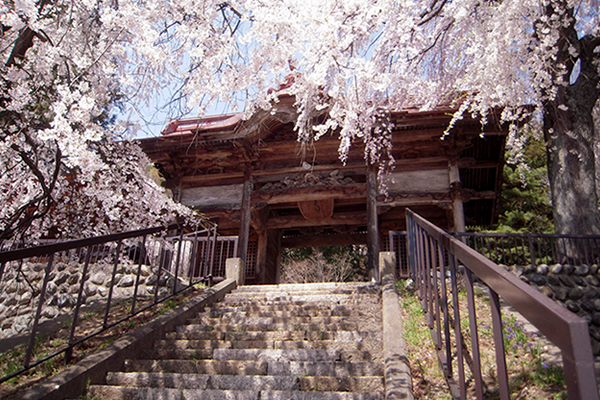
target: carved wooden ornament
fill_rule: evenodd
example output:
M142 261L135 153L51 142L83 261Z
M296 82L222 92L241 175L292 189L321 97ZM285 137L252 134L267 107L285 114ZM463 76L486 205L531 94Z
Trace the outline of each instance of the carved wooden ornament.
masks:
M304 201L298 202L298 206L301 212L305 219L310 220L322 219L331 218L333 214L334 208L334 199L324 199L322 200L316 200Z

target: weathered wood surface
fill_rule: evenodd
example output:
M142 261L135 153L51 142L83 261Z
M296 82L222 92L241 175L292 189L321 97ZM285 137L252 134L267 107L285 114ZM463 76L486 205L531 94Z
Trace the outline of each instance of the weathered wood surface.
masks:
M267 222L267 227L270 229L285 229L306 227L315 226L327 226L350 225L365 225L367 222L367 217L365 211L356 211L352 212L338 213L332 215L330 218L324 218L316 220L308 220L302 216L285 216L271 217Z
M188 206L202 210L210 208L235 209L240 209L242 201L243 184L235 185L211 186L183 189L181 192L181 203Z
M364 160L364 145L359 139L354 143L346 163L340 163L338 152L339 141L336 135L326 135L308 147L297 141L294 126L295 113L292 98L285 98L275 112L259 112L249 120L229 124L226 118L217 118L195 130L193 121L183 121L182 129L190 129L187 135L181 129L166 137L143 139L140 143L164 174L168 187L181 190L181 201L198 209L218 222L220 234L237 235L241 224L250 219L250 237L263 238L261 259L266 255L266 232L276 230L285 236L281 245L322 245L324 236L330 244L367 243L365 235L319 235L322 231L358 232L366 227L381 229L405 229L404 207L416 208L443 227L452 226L452 201L448 164L450 159L455 160L464 178L460 196L477 220L487 219L494 206L485 202L496 199L500 181L504 131L492 123L482 128L479 122L468 117L458 122L451 135L441 141L442 133L450 118L446 111L438 110L420 112L416 109L393 114L392 156L396 159L391 176L387 178L387 196L378 190L367 200L367 167ZM242 195L246 168L251 168L254 185L249 207L242 213ZM297 235L300 231L316 238L313 242L305 237L287 239L285 235ZM491 180L495 180L490 187L480 185L481 181ZM243 214L251 212L251 218L244 219ZM261 272L266 279L266 264ZM482 139L479 135L483 132L487 136Z
M365 184L358 183L352 185L333 187L312 187L283 190L273 190L257 192L253 195L253 202L259 203L263 202L267 204L273 204L293 202L296 203L300 201L319 200L343 198L347 198L364 199L366 195L366 188Z
M326 235L312 235L281 238L281 247L286 248L313 247L318 246L331 246L354 245L367 244L367 235L364 233L356 233L352 234Z
M379 271L378 265L379 251L379 231L377 205L377 191L378 187L377 174L372 167L367 173L367 240L367 266L371 278L379 279L378 275Z
M243 186L241 216L239 233L238 250L237 257L241 258L246 264L247 260L247 253L251 219L251 199L253 188L253 181L251 176L248 176Z
M298 202L298 207L301 213L305 219L310 220L317 220L328 219L332 217L334 209L334 199L330 198L329 199L315 200L304 201Z
M450 182L447 168L443 169L425 170L414 171L395 172L384 177L383 182L387 187L389 194L404 193L427 193L448 192L450 189ZM382 194L380 190L378 194Z
M278 283L280 274L281 252L281 238L282 234L280 230L267 230L267 238L266 259L265 263L264 276L262 280L263 283Z

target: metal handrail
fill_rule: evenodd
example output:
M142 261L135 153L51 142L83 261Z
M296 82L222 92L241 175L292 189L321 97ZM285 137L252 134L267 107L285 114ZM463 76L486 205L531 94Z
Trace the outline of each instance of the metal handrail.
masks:
M480 232L474 233L466 232L454 233L452 235L460 238L467 244L498 263L510 265L531 265L536 266L542 264L588 264L600 263L600 235L576 235L517 233Z
M508 400L509 396L500 305L500 297L520 313L561 350L569 399L599 400L591 344L587 322L542 294L464 243L429 222L412 211L406 209L411 271L426 313L442 365L455 397L466 399L466 388L463 347L458 300L457 278L459 261L464 267L471 336L472 368L477 398L483 400L483 384L479 359L479 348L474 300L473 284L475 274L489 289L491 303L497 373L501 399ZM451 319L448 306L449 297L452 297L454 342L450 333ZM455 374L452 366L455 355L458 368ZM449 289L446 282L447 271L450 276L451 284Z
M18 273L23 261L33 261L38 264L42 262L46 265L44 271L28 343L20 369L0 378L0 384L52 358L64 353L66 363L70 362L75 346L111 328L191 287L200 282L212 283L214 251L217 236L215 225L188 235L184 239L184 226L175 224L115 234L0 252L0 284L5 276L5 271L13 266ZM77 265L81 273L78 282L77 300L70 323L70 332L68 344L48 356L34 359L33 351L49 283L57 259L64 259ZM104 319L100 328L83 337L76 337L80 311L84 303L84 287L94 267L98 262L103 262L105 266L112 265L112 272L104 309ZM119 265L137 265L131 305L126 316L114 321L109 321L116 283L116 277ZM156 271L155 293L150 304L136 308L142 267L149 263ZM173 290L161 294L160 287L161 273L168 274L173 281ZM177 236L160 240L151 235L176 230L181 234ZM198 257L198 245L202 241L203 253ZM132 256L138 257L134 260L126 260ZM33 292L31 298L36 298Z

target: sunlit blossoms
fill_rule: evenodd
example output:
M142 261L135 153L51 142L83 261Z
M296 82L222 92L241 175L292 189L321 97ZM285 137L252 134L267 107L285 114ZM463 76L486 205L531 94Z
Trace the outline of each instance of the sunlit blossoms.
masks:
M594 132L591 111L599 95L600 12L597 0L508 0L503 2L471 0L380 0L240 0L227 2L210 0L7 0L0 6L0 115L2 160L0 164L0 229L5 237L31 228L37 232L62 229L64 235L77 235L156 223L191 213L167 199L145 173L147 160L131 142L112 143L127 135L117 116L128 116L157 96L171 95L172 118L185 111L204 112L216 101L245 105L245 115L273 106L282 91L296 96L298 115L296 128L300 140L309 142L329 133L339 137L342 161L353 142L366 142L366 162L382 161L382 170L394 161L386 157L389 146L387 112L409 106L427 109L441 103L456 102L459 112L483 116L484 121L492 109L502 109L502 119L514 123L537 111L543 123L550 154L550 175L555 187L585 199L595 190L592 137ZM583 184L574 188L557 178L561 170ZM559 192L553 199L558 212L568 213ZM595 193L589 203L574 206L584 213L595 207ZM67 228L56 222L68 216L76 221ZM570 131L573 141L561 141Z

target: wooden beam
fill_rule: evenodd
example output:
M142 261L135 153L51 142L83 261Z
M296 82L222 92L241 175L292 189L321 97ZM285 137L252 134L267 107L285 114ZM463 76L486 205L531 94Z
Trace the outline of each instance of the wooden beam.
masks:
M213 174L205 174L190 176L183 176L180 180L182 184L202 184L206 186L212 186L207 184L211 182L216 182L221 184L225 180L244 180L244 174L241 170L240 172L227 173Z
M253 175L255 178L255 182L260 183L270 182L274 180L282 180L286 177L292 174L305 174L311 172L333 171L338 170L354 174L364 174L365 169L364 165L357 166L357 165L328 164L326 165L318 165L312 166L310 170L300 167L285 168L268 170L254 171Z
M296 237L290 237L281 239L281 248L287 248L311 247L322 246L334 246L367 244L367 235L363 233L356 233L354 234L324 235L311 235Z
M473 158L463 158L457 161L459 169L467 168L472 169L497 168L500 163L498 160L476 160Z
M436 205L453 202L448 191L444 193L424 193L404 194L390 195L387 199L383 196L378 196L378 205L384 206L401 207L407 207L419 205Z
M499 194L494 191L483 191L479 192L467 189L463 189L463 199L466 203L466 201L481 199L496 199L497 195Z
M358 183L357 184L341 186L327 186L300 188L286 190L260 191L253 194L252 200L257 203L276 204L280 203L304 201L343 198L364 198L366 194L366 185Z
M290 216L270 218L267 223L267 229L288 229L305 227L320 226L354 225L365 225L367 222L367 217L365 212L347 212L345 213L339 213L335 214L330 218L326 218L315 220L308 220L301 216Z

